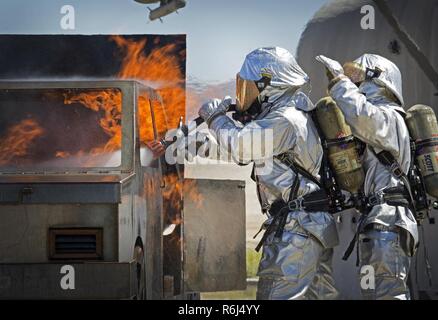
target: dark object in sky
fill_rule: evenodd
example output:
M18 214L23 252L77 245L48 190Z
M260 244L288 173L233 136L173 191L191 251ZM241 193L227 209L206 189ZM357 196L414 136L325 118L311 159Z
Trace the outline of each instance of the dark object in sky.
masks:
M150 10L149 19L152 21L158 19L162 22L163 22L161 18L170 14L174 12L178 13L178 9L184 8L186 5L186 0L135 0L136 2L144 4L150 4L160 2L160 6L159 7L155 9L150 9L148 6L149 12Z

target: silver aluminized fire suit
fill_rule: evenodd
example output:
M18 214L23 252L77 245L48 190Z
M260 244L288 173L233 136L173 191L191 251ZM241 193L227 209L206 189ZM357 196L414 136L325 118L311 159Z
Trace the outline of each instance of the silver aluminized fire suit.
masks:
M339 75L331 84L335 83L329 92L344 114L346 121L351 127L354 135L368 145L362 158L366 175L364 189L365 196L371 196L389 187L401 186L402 182L393 175L390 170L377 159L376 154L385 150L390 152L407 174L411 160L409 132L402 115L404 111L402 108L403 104L401 72L391 61L376 55L366 54L354 61L363 67L372 69L379 68L382 72L379 77L362 82L358 88L347 76ZM359 238L360 266L373 266L375 274L375 290L361 288L364 299L411 299L406 282L409 271L411 258L414 254L418 239L418 233L416 221L410 210L405 207L394 207L384 203L374 206L365 218L363 226L376 226L362 233ZM379 225L385 227L379 231Z
M312 101L298 89L308 82L308 78L289 52L280 48L263 48L254 51L247 56L239 76L244 79L255 80L263 74L269 74L272 79L271 84L259 95L262 102L261 112L256 119L243 127L238 126L225 113L220 100L211 100L202 107L199 113L204 119L212 118L209 127L220 146L226 145L225 151L230 153L237 163L244 163L250 161L255 163L255 173L262 208L267 210L278 198L288 202L292 184L296 174L286 165L279 160L274 158L271 171L267 173L261 171L261 164L277 156L285 153L312 175L319 179L319 174L323 153L319 136L310 116L306 112L314 108ZM274 233L269 236L263 247L263 255L258 270L259 280L257 298L262 300L313 299L335 299L338 295L332 276L332 268L331 264L333 249L338 243L338 238L335 221L328 212L309 213L301 210L289 212L281 240L274 240ZM260 146L241 142L251 140L251 136L260 130L273 131L273 149L262 157L255 157L252 149ZM316 184L300 176L299 183L298 198L319 189ZM220 134L223 130L229 133L225 136ZM267 225L273 220L268 216ZM241 150L239 143L247 147Z

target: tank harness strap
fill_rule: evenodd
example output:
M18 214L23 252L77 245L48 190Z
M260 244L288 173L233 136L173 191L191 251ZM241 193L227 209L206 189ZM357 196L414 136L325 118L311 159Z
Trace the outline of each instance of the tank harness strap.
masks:
M416 211L415 204L415 200L412 192L411 187L408 176L404 173L400 165L393 155L388 151L383 151L377 154L372 147L373 152L381 163L389 168L393 176L397 179L401 180L407 193L409 203L408 208L411 209L415 216L417 216Z
M330 198L327 193L324 187L323 183L294 161L290 159L289 155L283 154L277 157L280 161L289 167L296 175L296 176L300 175L311 181L317 185L320 189L316 191L302 197L298 198L291 193L291 196L287 205L289 211L301 210L305 210L309 212L331 211L331 203Z
M398 206L410 208L409 198L406 192L405 188L400 186L401 187L395 187L387 188L376 193L370 196L365 198L365 202L368 207L371 208L377 205L386 204L393 206Z
M321 188L323 187L321 182L315 177L302 167L290 158L290 156L288 153L284 153L276 157L276 158L291 169L296 175L298 174L313 182Z
M254 162L251 174L251 178L256 184L256 192L259 203L262 209L263 214L266 214L268 211L264 204L262 200L259 181L257 176L255 173L256 165ZM262 231L263 225L259 232L254 236L256 237Z
M283 200L278 200L277 202L273 203L269 211L269 212L273 218L271 222L264 233L262 238L255 249L258 253L262 247L270 234L276 231L275 238L281 240L284 227L287 221L289 210L288 206L285 204ZM296 174L290 193L290 199L296 198L299 188L299 178ZM263 229L263 225L261 229L259 232ZM257 237L258 232L255 237ZM277 230L274 229L277 227Z
M362 215L358 224L358 226L353 238L350 243L344 254L342 258L342 260L347 261L349 257L350 257L355 247L357 248L357 253L356 266L359 266L360 259L359 256L359 236L364 230L364 228L363 224L365 220L366 215L370 212L368 211Z
M372 151L380 162L384 165L389 168L393 176L403 182L403 187L399 187L387 188L376 193L370 196L365 199L366 207L362 215L356 232L353 238L344 254L343 259L344 261L348 259L353 251L356 244L357 244L357 258L356 265L359 266L359 236L364 230L364 223L368 214L375 205L387 204L391 206L399 206L411 209L416 216L414 199L408 178L397 161L391 153L387 151L383 151L377 154L372 147Z
M275 240L279 241L280 240L282 239L284 228L287 222L288 212L289 214L290 210L289 206L288 206L281 208L279 214L281 216L279 222L275 235ZM295 177L294 182L291 189L289 197L289 202L287 203L290 203L296 199L299 189L300 184L300 180L297 173L296 173Z
M326 147L330 147L343 145L346 143L348 143L354 141L355 139L353 135L348 136L343 138L333 139L326 139L325 141Z
M322 186L318 179L309 173L294 161L290 159L290 155L286 153L275 157L280 161L286 165L296 174L290 192L288 204L281 200L279 200L273 203L269 211L270 214L273 218L256 248L256 251L259 252L261 248L271 233L275 231L275 239L278 240L282 238L285 225L286 225L289 212L296 210L313 210L321 211L321 208L324 208L324 204L328 205L329 200L325 193L326 192L315 192L306 196L301 198L297 198L300 185L300 181L299 177L300 175L315 183L321 188ZM259 231L254 238L261 232Z

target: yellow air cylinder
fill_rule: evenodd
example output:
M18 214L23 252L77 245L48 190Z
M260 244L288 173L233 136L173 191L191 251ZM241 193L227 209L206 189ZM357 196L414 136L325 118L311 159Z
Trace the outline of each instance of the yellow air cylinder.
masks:
M328 158L335 175L336 180L341 189L345 190L355 195L360 193L364 182L364 173L358 152L357 146L352 134L351 129L346 122L343 114L332 98L327 97L320 100L316 107L316 119L327 143L328 149Z
M424 105L415 105L407 111L406 122L410 132L411 137L414 139L416 147L415 153L418 166L424 179L426 190L428 194L438 199L438 126L435 114L431 107Z

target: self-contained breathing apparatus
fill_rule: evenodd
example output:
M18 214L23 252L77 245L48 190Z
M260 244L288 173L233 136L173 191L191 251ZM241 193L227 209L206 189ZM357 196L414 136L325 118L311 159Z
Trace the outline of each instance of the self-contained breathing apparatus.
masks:
M386 151L375 154L378 160L389 169L394 176L402 181L403 186L390 188L380 191L375 194L365 197L362 191L364 176L360 158L365 146L362 142L353 137L350 128L346 123L342 113L331 98L323 98L318 103L316 109L310 113L320 135L324 153L320 174L322 180L319 181L290 159L288 154L281 155L277 158L292 169L296 174L297 180L299 175L313 181L321 190L296 200L295 188L292 187L290 200L287 204L281 200L273 204L269 212L274 217L259 245L256 249L259 250L269 234L276 228L276 238L280 237L289 212L295 210L305 210L309 212L320 211L326 211L334 214L354 208L363 213L362 221L374 206L385 203L389 205L407 207L414 213L417 223L421 224L426 217L430 217L431 202L426 194L436 197L438 182L433 178L438 177L438 127L434 112L430 107L422 106L415 106L409 110L406 119L411 136L412 162L408 172L404 173L392 154ZM358 239L358 235L363 231L360 226L343 258L345 261L350 256ZM350 202L346 204L342 189L351 193ZM436 201L433 207L438 207ZM427 184L424 177L428 177Z
M323 98L317 105L316 109L310 112L311 117L318 130L324 151L319 180L301 167L291 159L291 155L286 153L275 158L285 164L297 174L292 186L288 203L281 199L272 204L269 213L273 218L256 250L260 250L267 237L275 231L275 237L280 239L287 219L288 213L295 210L305 210L309 212L324 211L334 214L349 209L356 208L365 215L376 205L386 203L393 206L403 206L409 208L414 214L419 225L429 215L431 204L427 195L438 196L438 158L438 127L434 112L430 107L422 106L415 106L408 111L406 122L410 132L412 143L412 162L409 172L405 173L390 152L383 152L376 154L380 162L389 168L394 176L403 182L403 187L388 188L368 197L364 196L362 190L364 175L360 159L364 144L352 136L350 127L346 124L342 113L331 98ZM249 107L242 109L233 105L229 111L233 111L232 118L244 125L255 120L260 113L262 101L257 98ZM299 182L299 176L304 177L318 185L321 190L297 199ZM255 83L260 94L269 84L269 78L264 78ZM349 257L361 231L359 227L356 235L343 258L345 261ZM378 77L381 71L366 70L366 79ZM351 195L348 205L342 190L349 191ZM436 201L433 206L438 207Z
M416 106L409 110L407 116L400 109L400 113L405 119L410 132L411 142L412 161L409 170L405 173L392 154L386 151L377 153L370 147L369 152L374 152L377 158L392 174L396 178L403 183L400 187L383 189L365 198L362 194L360 201L355 200L355 206L362 214L355 236L344 256L344 261L348 258L352 251L360 233L364 231L363 221L374 206L385 203L392 206L400 206L409 208L413 213L419 226L427 215L429 216L431 204L428 198L427 194L434 197L438 196L437 188L438 182L435 178L438 171L437 159L438 129L435 115L432 109L424 106L420 107ZM381 78L386 72L383 67L376 66L373 68L365 66L357 62L347 62L342 68L343 74L359 87L365 81L374 81ZM339 79L332 71L330 63L325 58L322 62L326 65L329 81L329 90L336 84ZM385 80L385 75L382 80L377 80L383 85L388 86L387 94L391 95L391 99L398 100L402 104L402 97L390 87L394 84ZM434 207L438 207L434 201ZM359 141L361 145L367 146ZM387 231L392 231L390 227Z
M438 174L437 158L438 154L438 126L435 114L432 108L422 105L417 105L408 110L406 114L400 113L404 118L410 133L411 147L411 164L407 173L403 172L402 168L393 155L389 151L384 151L377 153L372 149L378 160L391 171L392 175L403 183L403 187L395 187L382 190L364 200L366 207L362 208L362 221L374 206L385 203L392 206L399 206L408 208L413 213L418 225L421 226L425 218L429 218L430 224L435 222L430 216L432 202L428 199L428 194L436 199L438 182L436 178ZM363 231L363 226L360 222L357 231L354 237L344 255L343 260L347 260L351 254L359 238L359 234ZM426 271L431 282L431 267L428 258L427 250L425 245ZM416 248L411 247L406 244L406 252L413 256ZM437 201L433 201L433 207L438 208ZM359 257L357 257L357 266L359 263Z
M319 212L324 211L333 214L355 207L347 204L342 189L352 193L355 205L361 198L361 188L363 184L364 175L360 160L358 147L349 127L345 122L343 115L336 105L329 97L321 100L317 105L316 109L309 113L316 127L320 137L323 149L323 157L319 174L322 179L319 180L293 161L289 152L275 157L295 173L295 179L292 186L288 203L280 199L272 205L269 212L273 218L264 235L256 249L258 251L271 233L276 229L275 238L280 240L289 212L297 210L304 210L308 212ZM297 196L300 175L316 184L321 189L317 191L299 198Z
M427 194L438 199L438 126L436 116L432 108L424 105L416 105L409 109L405 120L409 130L411 138L411 145L412 157L414 164L414 171L411 178L411 186L414 192L419 194L416 200L417 211L430 210L430 203L427 199ZM438 206L436 200L433 205L436 209Z
M438 153L438 126L435 114L432 108L421 105L417 105L408 110L406 114L399 112L404 119L409 130L411 143L411 165L408 172L404 173L400 165L391 153L387 151L377 153L372 149L379 161L381 163L388 168L396 179L401 180L404 186L402 191L396 188L386 189L377 193L366 200L369 209L383 201L391 205L408 207L413 213L418 224L422 223L426 216L430 217L430 211L431 203L428 198L427 194L437 198L438 194L438 161L437 157ZM371 68L366 68L355 62L347 62L343 67L344 72L358 87L364 81L372 81L379 78L383 72L379 67ZM433 206L438 207L435 201ZM400 99L393 95L396 100Z

